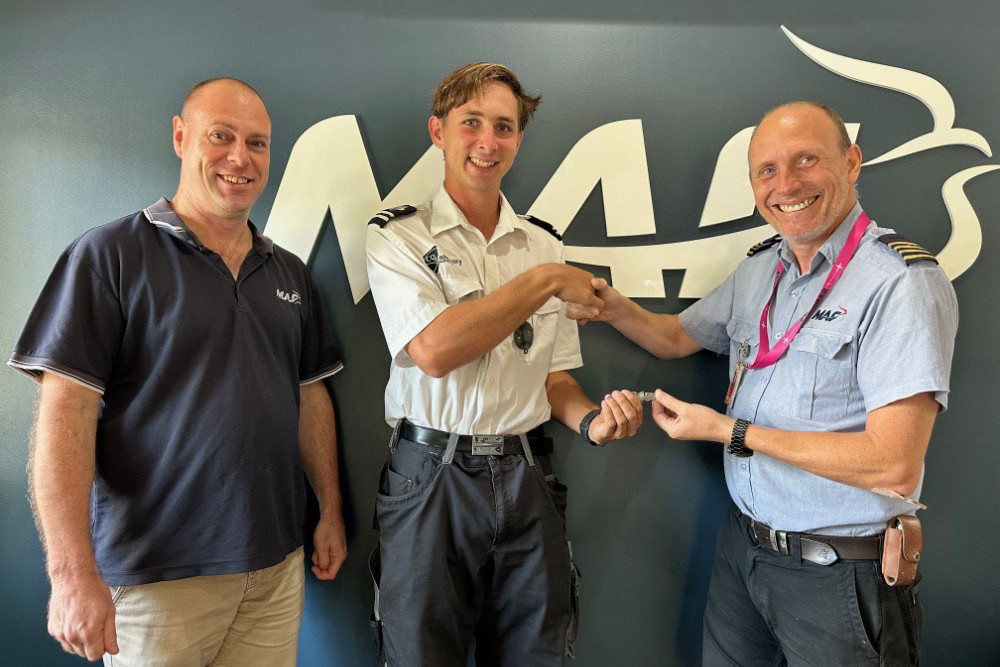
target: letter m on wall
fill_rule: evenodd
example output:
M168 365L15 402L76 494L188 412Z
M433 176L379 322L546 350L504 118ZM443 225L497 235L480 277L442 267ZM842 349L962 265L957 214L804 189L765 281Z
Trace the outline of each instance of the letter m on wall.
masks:
M293 147L266 225L266 233L277 244L308 261L319 238L326 213L330 212L341 250L354 302L359 302L369 290L365 258L366 222L378 211L388 207L422 202L433 196L443 179L443 161L439 150L431 146L384 199L380 195L355 115L344 115L330 118L313 125L300 136Z

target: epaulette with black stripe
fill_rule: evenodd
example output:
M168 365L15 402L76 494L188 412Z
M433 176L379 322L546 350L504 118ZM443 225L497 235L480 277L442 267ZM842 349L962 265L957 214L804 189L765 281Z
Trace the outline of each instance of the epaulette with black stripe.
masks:
M887 234L878 237L878 240L883 243L903 257L907 265L923 261L930 261L936 264L938 263L936 258L932 253L916 243L899 234Z
M749 249L746 254L748 257L767 249L777 244L781 241L781 235L775 235L756 244Z
M543 229L554 236L558 240L562 241L562 236L553 225L532 215L524 215L523 218L527 221Z
M382 228L390 221L396 218L410 215L416 212L416 207L409 205L403 205L386 209L378 213L368 221L369 225L374 224Z

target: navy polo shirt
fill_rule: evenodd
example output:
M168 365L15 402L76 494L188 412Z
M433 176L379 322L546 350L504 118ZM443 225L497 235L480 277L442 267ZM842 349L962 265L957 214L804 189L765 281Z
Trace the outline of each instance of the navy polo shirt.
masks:
M103 393L96 440L96 474L92 496L92 530L96 559L109 585L129 585L201 575L242 572L274 565L302 543L305 491L298 451L299 386L336 373L343 366L317 291L303 262L259 233L252 224L253 244L235 280L219 256L203 246L163 199L143 211L84 233L61 255L36 304L8 363L38 379L44 371L55 372Z

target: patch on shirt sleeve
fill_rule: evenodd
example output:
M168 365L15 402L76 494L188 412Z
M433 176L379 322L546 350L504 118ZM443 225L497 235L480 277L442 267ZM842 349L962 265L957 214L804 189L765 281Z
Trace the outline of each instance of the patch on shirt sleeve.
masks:
M767 249L777 244L781 241L781 235L775 235L756 244L749 249L746 254L748 257Z
M562 236L553 225L532 215L523 215L523 219L541 228L551 234L558 240L562 241Z
M376 214L368 223L369 225L374 224L382 228L392 220L399 217L403 217L415 213L417 209L411 205L402 205L392 208L386 209Z
M930 261L936 264L938 263L936 258L932 253L916 243L899 234L888 234L878 237L878 240L883 243L903 257L907 265L923 261Z

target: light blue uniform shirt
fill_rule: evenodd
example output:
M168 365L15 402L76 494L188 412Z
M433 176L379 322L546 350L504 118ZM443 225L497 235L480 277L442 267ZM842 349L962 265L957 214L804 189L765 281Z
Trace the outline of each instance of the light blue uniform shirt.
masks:
M907 265L902 256L877 239L893 231L871 223L847 269L777 362L768 367L746 370L728 414L761 425L800 431L862 432L869 411L922 392L932 392L943 411L947 406L950 370L958 321L957 300L950 281L937 264L926 260ZM771 345L812 306L830 269L862 210L858 203L813 258L809 271L802 275L785 240L744 260L718 287L680 314L680 323L691 338L705 348L730 357L729 371L731 379L743 347L749 349L748 364L757 357L761 312L771 295L778 261L786 265L769 318ZM776 529L832 535L868 535L882 532L890 517L914 511L915 503L836 482L757 452L747 459L724 454L725 475L730 493L739 510ZM924 476L911 498L918 500Z

